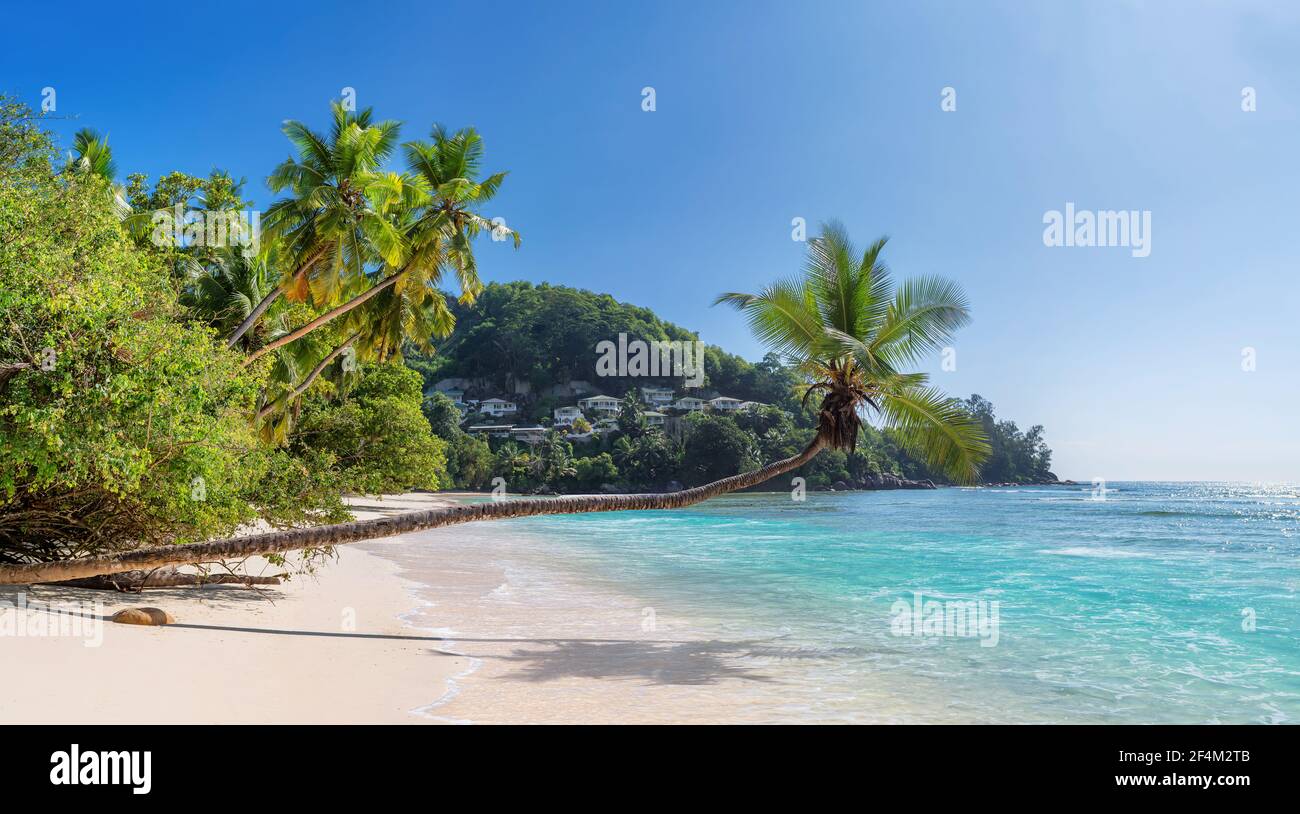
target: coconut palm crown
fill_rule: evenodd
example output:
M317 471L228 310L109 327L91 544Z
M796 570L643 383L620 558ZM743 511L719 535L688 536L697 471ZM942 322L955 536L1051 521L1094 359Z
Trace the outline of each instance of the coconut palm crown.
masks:
M968 301L958 284L938 277L921 277L896 284L881 257L887 238L880 238L859 254L841 223L826 224L820 236L810 240L804 274L774 283L757 294L724 293L714 302L730 304L744 313L758 339L793 362L807 380L803 400L820 395L818 436L828 448L853 451L862 420L876 419L908 449L957 482L973 482L990 448L979 424L966 413L959 401L928 385L926 374L904 372L905 367L949 344L955 331L970 321Z

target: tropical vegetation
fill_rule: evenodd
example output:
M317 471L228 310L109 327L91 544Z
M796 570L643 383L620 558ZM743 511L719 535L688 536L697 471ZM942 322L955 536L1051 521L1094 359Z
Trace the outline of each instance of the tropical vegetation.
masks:
M532 444L492 443L467 433L456 406L427 393L429 380L454 373L540 393L557 381L593 376L591 348L616 334L686 340L694 335L608 297L549 286L483 286L478 273L478 237L519 246L519 234L483 212L506 176L483 171L483 140L474 130L433 127L427 140L400 141L401 124L334 104L326 132L289 120L282 129L295 153L271 172L266 185L281 196L267 209L263 231L247 218L242 182L217 169L206 178L171 172L153 183L136 173L122 186L107 138L83 130L65 162L38 117L20 103L0 97L0 512L0 582L56 580L174 564L301 550L472 520L570 512L681 507L795 472L824 484L865 473L922 471L956 483L974 482L989 455L1018 476L1032 477L1050 462L1037 427L1025 436L996 423L984 401L963 403L940 392L910 367L946 343L969 318L968 302L956 284L933 277L896 283L882 260L883 239L860 252L836 223L810 242L806 270L755 293L723 293L717 302L740 310L771 354L755 366L713 347L706 350L707 387L725 387L767 405L740 415L695 414L662 429L649 427L634 397L625 398L612 431L577 447L556 431ZM643 492L495 501L348 524L340 494L485 485L501 477L512 491L638 489ZM255 520L272 527L265 533L230 537ZM549 410L542 395L529 408Z

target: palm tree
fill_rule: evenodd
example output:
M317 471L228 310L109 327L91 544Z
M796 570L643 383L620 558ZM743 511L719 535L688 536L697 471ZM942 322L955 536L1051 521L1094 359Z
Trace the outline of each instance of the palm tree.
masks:
M70 158L68 169L74 176L99 178L107 185L114 211L120 218L124 218L131 212L125 198L125 189L116 182L117 168L107 136L101 137L94 129L84 128L75 133L73 148L74 153Z
M273 379L278 381L300 369L300 361L318 351L303 349L304 342L293 342L338 317L333 333L343 338L288 390L273 399L268 397L257 413L257 420L263 420L290 407L338 356L353 347L356 358L382 363L399 352L404 343L409 342L425 352L433 353L432 339L450 336L455 320L442 292L435 288L440 276L417 274L393 285L388 281L373 286L348 303L292 331L280 330L270 342L250 357L250 362L271 349L281 355L273 373ZM392 215L396 221L410 218L413 208L424 198L412 192L422 188L417 180L391 174L379 185L385 191L375 196L378 209L385 217ZM289 425L281 415L272 419L270 437L275 438L287 432Z
M117 555L0 568L0 583L62 580L181 563L209 561L346 543L481 520L584 512L681 508L788 473L811 461L823 448L853 450L860 423L870 415L892 430L905 446L957 481L971 481L989 449L980 425L962 410L960 403L927 386L923 374L900 372L901 368L942 346L970 318L966 299L957 285L935 277L909 280L896 287L880 258L885 242L882 238L859 255L841 226L831 223L810 243L807 266L802 276L773 284L758 294L725 293L716 300L740 309L760 339L795 362L806 377L805 400L820 394L817 432L806 448L797 455L704 485L671 493L605 495L492 501L305 529L282 531L180 547L147 549Z
M268 343L250 356L248 362L295 340L362 305L390 287L414 289L407 296L418 308L429 295L441 299L439 289L445 269L456 273L461 302L470 305L482 290L473 248L473 240L486 230L497 240L511 239L517 249L521 241L518 232L484 217L476 209L494 197L507 173L501 172L479 181L483 148L482 139L472 127L449 134L441 125L434 125L431 142L412 141L404 145L410 172L404 176L393 173L373 178L364 189L376 213L393 230L401 234L408 252L400 265L389 262L383 270L389 272L377 282L303 326Z
M225 335L245 320L259 303L275 288L275 244L268 242L261 252L252 253L239 246L223 247L215 250L212 259L205 263L189 254L179 260L182 282L180 301L196 315ZM248 343L253 335L247 334L239 341Z
M375 181L379 165L391 154L397 143L399 123L390 121L372 123L372 109L352 112L336 101L332 106L333 124L329 137L317 133L299 121L287 120L281 129L298 150L298 156L289 158L272 172L267 185L276 193L287 189L291 194L268 208L264 223L269 239L282 241L288 256L295 259L294 272L259 302L245 320L227 338L228 347L233 347L274 301L284 294L299 301L314 295L321 302L333 304L348 279L363 276L365 265L376 254L390 262L400 262L405 249L402 236L370 207L364 189Z
M802 278L778 282L757 295L734 293L720 295L715 302L730 304L746 315L757 338L794 362L808 382L803 401L821 393L818 437L828 448L853 451L863 414L873 414L902 441L904 446L956 481L972 482L990 449L980 424L968 415L961 402L927 385L926 374L902 372L902 368L945 346L955 331L969 322L969 306L959 285L939 277L910 279L895 287L887 267L879 259L887 239L878 239L859 257L842 225L832 222L810 243L807 270Z
M95 175L110 183L116 180L117 169L107 137L101 137L94 129L84 128L75 133L73 149L75 153L69 167L76 173Z

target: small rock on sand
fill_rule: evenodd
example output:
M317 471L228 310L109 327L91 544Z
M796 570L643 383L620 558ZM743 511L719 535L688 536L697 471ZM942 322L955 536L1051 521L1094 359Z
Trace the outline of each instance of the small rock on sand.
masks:
M141 607L137 608L129 608L118 611L111 618L111 622L126 624L156 626L176 623L174 617L162 609L151 607Z

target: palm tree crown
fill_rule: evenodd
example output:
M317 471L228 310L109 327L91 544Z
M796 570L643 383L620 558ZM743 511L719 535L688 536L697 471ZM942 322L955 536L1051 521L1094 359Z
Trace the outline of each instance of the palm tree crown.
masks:
M854 450L861 421L869 416L895 432L904 445L956 481L972 482L990 449L979 424L968 415L959 402L927 384L926 374L902 372L904 368L947 344L955 331L969 321L968 301L958 285L942 278L924 277L895 284L880 256L887 240L882 238L859 254L842 225L831 222L818 237L810 240L805 270L801 276L777 282L757 294L724 293L715 302L730 304L745 314L757 338L794 362L807 380L804 401L820 393L819 436L831 449Z
M101 137L94 129L84 128L75 133L73 148L75 154L70 161L70 168L75 172L95 175L112 184L116 179L117 169L107 137Z
M365 190L380 179L379 167L396 148L400 124L394 121L374 122L371 109L352 112L336 101L332 105L332 127L328 136L317 133L300 121L286 121L282 129L299 153L273 170L267 182L273 192L289 191L289 195L267 209L265 226L272 239L282 239L298 266L286 293L291 299L306 300L309 294L320 304L336 304L347 283L361 279L366 264L376 256L394 265L401 262L405 249L403 238L390 221L380 216L371 206Z

